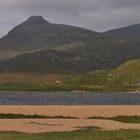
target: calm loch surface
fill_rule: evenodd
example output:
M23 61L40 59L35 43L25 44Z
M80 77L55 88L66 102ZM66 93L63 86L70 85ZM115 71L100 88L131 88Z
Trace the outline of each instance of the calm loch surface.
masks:
M140 94L138 93L93 93L89 92L85 93L75 92L0 92L0 105L140 105Z

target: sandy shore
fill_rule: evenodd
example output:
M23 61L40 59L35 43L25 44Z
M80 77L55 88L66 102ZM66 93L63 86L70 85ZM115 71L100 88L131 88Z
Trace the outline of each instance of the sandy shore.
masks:
M55 116L68 116L72 117L85 118L93 116L98 116L109 117L121 115L139 115L140 117L140 105L136 106L95 106L97 105L93 106L61 106L57 105L59 106L0 106L0 113L6 113L23 114L36 114L40 115Z
M140 117L140 106L0 106L0 113L4 113L23 114L34 114L52 116L62 116L77 117L80 119L17 119L13 120L9 119L0 119L0 131L15 131L29 133L38 133L49 132L53 132L58 131L56 132L68 131L77 130L77 129L85 127L94 126L98 127L104 130L108 130L129 129L140 129L140 124L135 124L123 123L110 120L92 120L86 119L87 117L96 116L109 117L113 116L126 115L124 116L131 115L139 115Z

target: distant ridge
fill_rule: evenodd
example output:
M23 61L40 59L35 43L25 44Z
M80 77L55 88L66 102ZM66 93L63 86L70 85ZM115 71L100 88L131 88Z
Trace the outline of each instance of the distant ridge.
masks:
M131 25L129 26L116 29L111 30L104 33L106 33L112 35L122 36L129 37L138 37L136 38L140 37L140 24L134 24L136 25Z

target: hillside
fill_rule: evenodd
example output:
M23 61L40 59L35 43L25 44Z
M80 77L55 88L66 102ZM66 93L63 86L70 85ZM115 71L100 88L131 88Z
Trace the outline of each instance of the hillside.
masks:
M91 72L82 76L77 77L70 81L71 84L81 85L85 86L85 85L90 87L91 89L93 85L93 89L96 88L98 89L96 90L106 90L108 91L117 90L115 91L120 90L124 91L127 90L134 91L136 90L140 91L140 59L135 60L129 61L122 65L114 69L110 70L104 70Z
M32 16L24 22L12 29L7 35L0 39L0 72L22 72L57 73L84 73L95 70L99 70L104 69L113 68L122 64L129 60L134 59L140 58L140 42L139 40L124 38L116 37L118 36L107 35L100 33L77 27L65 25L56 24L46 21L43 17L39 16Z
M136 46L129 46L125 47L122 45L118 46L114 45L102 46L94 47L90 46L91 44L87 47L75 48L61 51L51 50L44 50L34 53L27 54L23 54L7 60L7 59L0 62L0 71L3 72L39 72L60 73L79 73L87 72L95 70L111 68L113 68L129 60L140 57L140 48Z
M122 65L116 68L112 69L101 70L90 72L86 74L58 74L38 73L12 73L1 73L0 76L0 90L5 90L34 91L75 91L81 90L85 91L85 90L89 91L102 92L115 92L119 91L120 92L125 91L129 91L133 92L136 91L140 91L140 70L139 72L140 66L140 59L136 59L138 60L133 60L129 61Z
M98 33L85 29L77 27L65 25L57 24L50 23L40 16L32 16L24 22L14 28L5 36L0 39L0 49L1 53L0 54L0 58L14 56L19 54L24 53L34 52L39 50L51 48L52 49L60 49L75 47L75 43L77 47L77 44L82 45L85 40L99 40L102 35Z
M124 37L128 37L139 38L140 36L140 24L134 24L136 25L127 26L129 27L124 27L116 29L115 29L105 32L107 34L118 36Z
M108 81L109 83L120 86L140 86L140 59L136 60L133 60L128 62L123 65L120 66L116 69L111 72L111 75L109 75L110 77Z

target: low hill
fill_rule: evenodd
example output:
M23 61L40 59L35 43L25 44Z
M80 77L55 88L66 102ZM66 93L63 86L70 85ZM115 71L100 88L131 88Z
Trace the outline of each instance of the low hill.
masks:
M120 66L115 69L109 70L104 70L91 72L82 76L77 77L70 81L71 84L82 85L89 85L89 87L99 87L99 91L100 89L100 88L104 90L112 91L114 88L117 92L117 90L123 90L121 91L128 90L132 91L136 90L140 90L140 59L135 60L129 61L124 64Z
M119 66L117 69L113 70L109 76L108 82L115 85L124 86L140 86L140 59L136 60L133 60L128 62L123 65Z

